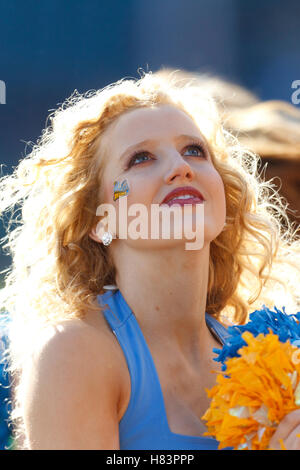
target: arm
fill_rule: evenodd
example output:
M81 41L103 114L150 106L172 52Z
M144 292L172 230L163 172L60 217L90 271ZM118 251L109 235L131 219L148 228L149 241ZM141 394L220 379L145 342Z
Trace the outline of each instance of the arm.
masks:
M120 377L111 339L105 335L93 334L85 327L81 328L77 325L56 333L42 348L37 354L35 359L24 375L24 415L26 434L30 449L119 449L118 422L118 404L120 396Z

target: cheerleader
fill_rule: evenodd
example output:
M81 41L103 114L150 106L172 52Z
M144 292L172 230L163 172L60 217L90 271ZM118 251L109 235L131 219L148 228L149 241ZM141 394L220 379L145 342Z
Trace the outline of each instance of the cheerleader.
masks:
M214 360L213 350L226 342L228 323L242 324L247 321L249 313L262 305L284 305L294 314L299 307L299 239L287 216L283 202L271 185L261 179L257 172L258 156L244 149L223 127L213 99L196 86L177 87L175 79L167 81L149 73L136 80L124 79L101 90L83 95L75 93L52 115L38 142L10 175L1 179L1 213L19 207L22 213L14 228L9 224L6 246L10 251L13 261L1 293L2 305L10 315L10 369L14 382L12 420L19 449L167 449L185 450L218 449L215 438L202 436L207 427L201 417L210 404L205 389L213 387L219 366ZM177 236L174 218L167 237L150 235L134 238L123 226L124 215L132 221L131 210L138 203L146 214L141 220L145 225L153 206L170 210L175 207L183 212L189 206L188 217L180 222L192 224L194 234L202 232L202 244L196 249L189 249L190 233L184 230ZM287 446L300 448L294 427L300 425L300 415L298 411L279 424L278 433L285 433ZM118 223L113 227L111 218L98 211L105 205L112 209ZM121 210L125 201L128 213ZM284 232L281 220L286 220Z

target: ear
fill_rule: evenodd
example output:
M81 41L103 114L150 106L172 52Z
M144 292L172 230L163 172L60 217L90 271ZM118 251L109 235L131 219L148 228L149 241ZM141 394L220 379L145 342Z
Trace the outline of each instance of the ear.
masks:
M89 234L89 237L95 241L98 242L103 243L102 241L102 237L104 233L106 230L106 220L104 219L101 221L100 221L94 226Z

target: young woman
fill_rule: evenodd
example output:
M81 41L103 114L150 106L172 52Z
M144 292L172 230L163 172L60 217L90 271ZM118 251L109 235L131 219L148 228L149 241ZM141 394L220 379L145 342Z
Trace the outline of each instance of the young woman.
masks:
M180 87L146 73L140 80L122 80L100 91L82 96L74 94L51 118L51 123L29 155L20 162L13 175L1 179L1 212L20 204L22 210L21 219L13 231L10 225L7 244L13 256L13 264L2 293L2 303L11 316L10 350L11 370L15 378L13 418L21 447L34 449L217 449L218 441L203 436L206 427L201 419L209 404L205 390L213 386L218 365L214 360L213 347L220 347L226 336L225 324L229 321L244 323L249 313L264 303L271 307L275 304L284 305L291 314L299 308L299 240L287 218L282 200L257 174L257 157L241 148L236 140L224 133L213 101L196 87ZM125 199L128 209L135 204L142 205L148 217L153 206L191 205L189 220L203 235L203 245L197 250L186 249L187 235L175 238L175 226L171 224L169 238L135 238L121 236L122 223L111 233L108 219L99 215L98 209L103 203L113 208L119 221ZM294 412L288 423L279 424L277 438L283 431L295 447L299 445L290 420L300 420L299 412ZM204 215L199 222L197 208L200 204ZM282 231L281 219L286 219L287 229Z

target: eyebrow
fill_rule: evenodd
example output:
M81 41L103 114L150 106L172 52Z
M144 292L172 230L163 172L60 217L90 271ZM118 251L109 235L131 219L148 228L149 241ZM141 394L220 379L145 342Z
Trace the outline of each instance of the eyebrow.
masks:
M140 147L157 142L157 140L153 139L147 139L140 142L129 147L124 151L120 157L120 160L123 160L126 156L132 152L137 148ZM197 141L201 143L206 147L207 147L206 141L205 141L203 137L199 136L195 136L183 134L176 136L174 140L177 141L184 139L189 139L193 141Z

